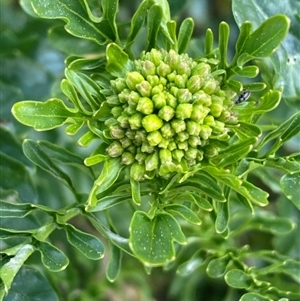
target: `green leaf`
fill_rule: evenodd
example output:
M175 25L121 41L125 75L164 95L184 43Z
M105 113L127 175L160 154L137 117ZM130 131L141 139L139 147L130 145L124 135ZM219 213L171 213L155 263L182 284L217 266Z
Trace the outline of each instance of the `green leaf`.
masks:
M219 25L219 46L218 44L220 55L220 64L219 68L222 69L224 69L227 65L227 51L229 38L230 30L229 25L225 22L221 22Z
M261 136L262 132L260 128L257 125L243 122L239 122L239 124L233 127L232 128L233 131L236 132L239 138L244 140L245 138L254 137L258 138Z
M195 202L200 209L207 211L209 211L209 212L213 210L213 207L209 201L204 198L201 197L197 194L193 194L193 196L195 200Z
M240 301L270 301L270 299L259 294L255 293L247 293L243 295L240 299Z
M162 8L159 4L155 4L153 5L152 5L148 12L147 19L147 31L148 29L147 36L147 40L146 51L150 51L152 48L156 48L158 32L161 26L161 22L163 18L163 13Z
M7 202L0 200L0 206L1 218L9 218L7 217L21 218L31 213L34 209L30 204L20 204L9 202Z
M250 289L251 285L253 280L252 280L251 276L250 276L241 270L235 269L231 269L233 270L228 271L225 276L225 280L228 285L234 288L243 289Z
M284 194L285 194L288 199L292 201L295 206L300 210L300 172L296 172L288 174L287 174L283 176L280 180L280 185Z
M231 260L231 255L229 254L227 254L222 257L211 260L208 265L206 269L207 274L211 277L214 278L218 278L224 275L226 271L227 266Z
M77 229L71 225L65 225L63 226L66 232L69 243L73 245L76 248L85 256L90 259L94 260L98 260L104 257L104 247L101 241L96 237L94 235L88 234Z
M6 294L8 292L16 275L24 263L28 258L35 250L35 249L32 245L28 244L26 244L21 247L18 251L15 256L11 258L8 262L1 267L0 272L1 278L3 282Z
M23 149L24 153L28 158L30 160L40 167L41 168L46 171L53 175L54 177L60 180L76 195L77 195L77 193L72 181L68 175L64 172L52 161L51 157L46 154L43 149L39 144L32 140L26 139L23 143Z
M213 50L213 46L214 38L213 33L211 29L207 29L206 31L205 42L205 55L207 56L212 55Z
M55 19L60 19L64 20L67 24L65 26L66 31L79 38L84 39L88 39L93 41L101 45L106 43L109 38L113 38L111 28L106 19L103 20L103 22L96 24L93 22L96 20L91 20L80 1L55 0L48 2L41 0L31 0L31 2L35 12L42 18ZM83 4L84 2L88 6L84 0Z
M223 203L219 202L217 204L217 215L215 223L215 228L216 232L220 234L225 232L228 228L229 218L229 206L228 201Z
M11 157L4 154L0 151L0 187L3 189L12 189L18 192L18 196L21 201L25 202L29 202L36 203L37 199L35 189L28 171L24 165Z
M40 241L37 245L37 247L41 253L41 257L43 265L50 271L53 272L57 272L61 271L65 269L69 263L69 260L63 252L51 244L47 242L42 242Z
M276 15L271 17L265 21L252 33L248 37L240 50L240 53L246 53L250 55L254 58L262 58L270 56L276 49L284 39L288 32L290 21L285 15Z
M283 262L284 272L291 277L298 283L300 283L300 262L292 259L288 259Z
M52 129L59 127L68 122L68 118L80 119L84 117L75 110L66 106L61 99L54 98L46 101L47 102L31 101L22 101L14 104L12 108L12 112L15 118L20 122L24 124L33 128L38 131L44 131Z
M165 213L159 213L152 219L149 218L146 213L140 211L136 211L133 216L130 226L130 236L129 241L130 247L138 259L139 259L147 266L156 266L163 265L175 259L175 251L173 241L176 241L181 244L185 244L185 237L176 219L169 214Z
M98 201L95 195L96 193L100 193L106 190L113 185L118 178L121 171L123 167L120 165L120 161L119 159L111 158L113 159L106 160L103 167L102 171L98 178L95 180L93 188L91 190L86 208L87 211L90 211L93 207L97 205Z
M174 213L179 215L184 218L184 219L190 223L197 225L199 225L202 223L200 219L191 209L184 205L175 204L172 204L165 206L164 209L166 212Z
M106 70L111 74L114 76L119 77L124 77L126 73L132 69L131 62L128 56L117 44L112 43L107 46L106 53L107 61Z
M23 265L15 277L13 281L10 289L7 296L2 301L9 301L13 300L18 301L20 300L25 301L59 301L58 297L51 285L41 272L37 270L27 266ZM1 291L0 293L0 299L1 297Z
M140 183L132 178L130 178L130 182L132 195L132 199L135 204L140 205L141 203L141 196L140 187Z
M178 53L183 53L185 52L188 45L192 36L193 31L194 27L194 22L192 18L186 18L182 23L179 29L178 38Z
M110 255L109 262L107 267L106 274L107 279L111 282L114 282L117 278L120 272L121 268L122 256L122 252L119 248L112 244L110 244Z

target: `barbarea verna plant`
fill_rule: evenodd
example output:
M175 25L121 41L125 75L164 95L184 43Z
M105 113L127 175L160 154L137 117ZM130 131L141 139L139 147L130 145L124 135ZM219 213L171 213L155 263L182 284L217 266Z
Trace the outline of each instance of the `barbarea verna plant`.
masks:
M300 155L295 152L283 156L281 152L282 146L300 132L300 115L299 111L279 125L269 124L263 116L278 107L286 86L277 79L271 79L265 59L269 57L280 79L280 66L287 63L273 54L288 35L291 20L284 14L274 14L254 29L250 21L241 22L237 1L233 1L240 29L233 57L228 62L229 24L220 22L217 40L211 30L207 30L201 54L188 53L193 33L194 21L188 17L179 26L171 17L167 0L143 0L128 23L116 23L119 4L117 0L103 0L98 3L101 15L97 15L86 0L76 1L52 1L32 0L21 3L26 11L43 18L62 19L67 23L65 30L72 35L99 45L98 52L84 56L70 56L66 58L65 78L61 82L61 98L55 97L43 102L30 100L14 103L12 113L18 121L39 131L48 131L63 126L66 134L74 136L73 143L87 148L89 153L85 158L54 143L24 139L22 149L29 160L64 183L72 192L59 208L53 207L50 201L33 201L30 191L25 192L19 187L1 187L1 250L3 257L1 268L1 300L61 300L59 279L50 273L47 278L55 289L32 267L23 264L36 251L40 251L42 264L51 272L62 272L69 264L68 256L74 251L57 239L56 232L61 229L66 233L66 240L86 257L97 262L107 253L109 258L105 265L107 279L113 283L126 279L122 259L130 261L130 257L143 264L147 273L157 273L155 267L163 267L165 271L177 271L179 278L174 278L172 300L209 300L196 288L208 282L204 272L218 284L226 294L221 300L263 301L268 300L299 301L300 261L295 246L286 252L252 242L251 230L261 231L276 238L296 232L297 221L276 214L270 194L276 182L273 175L276 169L277 181L275 192L282 194L281 207L293 205L292 210L300 209ZM83 291L76 296L66 293L66 300L110 300L103 286L95 284L88 296ZM6 155L7 169L18 164L18 157L11 161ZM139 278L148 277L145 272L139 271ZM47 296L42 294L41 287L47 287ZM52 35L62 29L52 28ZM92 270L90 263L86 263L86 270ZM142 51L137 50L137 44L142 44ZM151 300L144 296L137 300Z

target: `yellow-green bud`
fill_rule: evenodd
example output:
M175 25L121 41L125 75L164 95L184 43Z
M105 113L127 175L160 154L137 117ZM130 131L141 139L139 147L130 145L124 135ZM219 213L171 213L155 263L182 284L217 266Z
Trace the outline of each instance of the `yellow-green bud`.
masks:
M179 60L180 62L180 57L178 53L176 53L172 48L166 56L165 61L173 70L177 68L178 66Z
M159 157L157 153L158 152L154 152L154 153L147 156L145 160L145 167L146 171L151 171L156 169L157 168L158 168L159 161Z
M192 69L192 75L197 75L202 76L200 77L204 79L211 73L211 69L210 65L202 62L198 64Z
M118 118L121 114L123 112L123 108L119 106L116 106L111 109L111 114L116 118Z
M154 63L149 60L145 60L147 61L142 62L142 73L145 78L147 78L147 76L152 76L156 74L156 67Z
M188 103L181 103L177 106L176 111L176 118L182 120L190 118L193 110L193 105Z
M172 154L170 150L166 149L161 149L159 152L159 157L162 163L168 162L172 161Z
M197 75L193 75L187 82L187 87L192 94L193 94L199 90L202 84L202 82L201 77Z
M138 145L142 144L145 140L146 142L147 136L147 132L145 130L141 129L137 131L136 132L134 139L134 142L137 146Z
M152 131L154 132L150 132L147 136L147 139L149 143L151 146L155 146L159 144L161 141L163 137L162 136L160 132L158 131Z
M173 109L177 109L176 108L178 104L177 98L170 93L166 92L165 93L166 101L168 106L172 107Z
M155 94L157 93L153 93L157 90L153 90L154 87L158 85L159 85L159 77L156 75L148 75L147 78L147 80L150 84L152 88L152 95ZM163 90L163 86L162 85L162 89L161 91Z
M128 147L132 144L131 140L127 137L123 137L125 138L120 139L121 144L123 148L127 148Z
M163 54L159 51L153 48L150 52L150 59L156 66L160 66L159 65L161 62L163 58Z
M145 165L143 164L139 164L138 162L134 162L131 166L130 171L130 177L135 180L138 181L139 181L143 180L145 172Z
M204 91L200 90L193 94L194 105L195 104L201 104L208 107L212 104L212 100L210 95L206 94Z
M186 123L182 120L177 119L173 119L171 122L171 125L173 129L176 132L174 133L178 133L186 130Z
M192 147L196 148L198 145L201 145L201 141L199 137L197 136L190 136L188 140L188 144Z
M121 157L121 164L128 165L132 164L134 161L134 157L132 153L128 152L124 152Z
M185 156L188 160L192 160L197 158L197 151L199 151L195 148L193 148L189 147L187 151L185 152Z
M165 94L161 92L162 93L155 94L152 98L153 103L155 108L158 109L159 109L163 108L166 104Z
M188 140L189 136L189 134L185 131L181 132L179 132L176 136L176 142L183 142L187 140Z
M144 81L144 78L139 72L135 71L131 71L133 72L128 72L126 75L126 83L130 90L136 90L136 85Z
M166 77L167 75L171 73L172 70L171 69L169 65L163 62L161 62L159 66L157 68L157 74L162 77Z
M138 111L146 115L152 114L154 107L153 103L150 98L146 97L141 97L138 102L136 109Z
M179 103L188 103L192 101L192 96L191 92L187 89L179 89L177 93L177 95Z
M172 156L176 161L180 162L181 160L184 156L184 151L179 149L176 149L172 151Z
M205 107L202 105L193 105L193 109L190 118L194 121L201 124L202 123L203 123L205 117L206 117L210 110L209 108Z
M124 79L125 78L118 78L115 80L111 81L112 85L116 87L117 91L118 92L119 92L123 91L126 87L126 83Z
M140 152L136 154L135 159L139 164L140 164L144 163L147 156L147 154L145 153Z
M210 113L215 117L219 117L221 114L223 109L223 105L216 103L213 102L211 106L210 107Z
M148 97L152 94L151 93L152 88L149 82L147 81L142 81L142 82L136 85L136 89L138 90L141 95L141 96Z
M177 143L178 149L186 151L188 150L188 145L187 141L183 141L185 142L179 142Z
M117 157L121 155L123 153L124 149L120 143L119 141L113 141L107 148L106 150L108 154L112 157Z
M130 126L131 129L136 130L142 127L142 121L143 115L140 113L136 113L133 115L128 119Z
M124 112L122 115L117 118L117 120L122 128L127 128L129 127L129 123L128 120L129 116L124 114Z
M112 138L116 139L120 139L124 138L125 134L125 132L123 128L119 125L115 125L110 127L110 133Z
M142 124L145 129L147 132L151 132L159 130L163 125L163 120L160 118L155 114L152 114L145 116L142 121Z
M165 123L161 128L160 130L162 134L163 137L167 139L173 137L175 133L175 132L171 126L171 124L169 123Z
M206 125L201 125L200 137L205 140L209 138L212 132L212 130L210 126Z
M141 151L145 153L152 153L154 151L154 147L150 145L148 141L144 141L141 146Z
M116 95L110 95L112 96L108 96L106 99L106 100L108 104L113 106L118 105L120 105L120 101L118 96Z
M163 137L162 138L162 139L158 146L160 146L158 147L164 149L168 148L169 140Z
M168 145L168 149L171 151L176 150L177 149L177 145L175 141L170 141Z
M177 88L185 88L186 86L187 81L187 77L184 73L183 75L176 75L174 81L175 84Z
M172 119L174 117L175 113L174 109L171 107L169 106L165 106L159 110L158 115L160 118L166 121L168 121Z
M200 132L200 125L196 122L192 120L189 120L186 122L187 126L187 131L189 135L191 135L198 136Z
M205 93L210 94L212 94L217 89L219 85L218 80L217 82L214 78L210 78L212 79L205 80L204 85L203 83L202 89Z
M209 115L205 117L204 120L204 124L211 126L214 126L215 124L215 120L213 116L211 115Z
M136 109L137 104L140 98L140 97L139 93L135 92L136 91L131 91L128 97L128 104L131 108Z

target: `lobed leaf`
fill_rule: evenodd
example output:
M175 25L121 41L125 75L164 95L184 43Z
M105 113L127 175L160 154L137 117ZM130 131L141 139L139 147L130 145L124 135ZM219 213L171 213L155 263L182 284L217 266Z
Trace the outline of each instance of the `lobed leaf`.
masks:
M146 266L156 266L163 265L175 259L175 251L173 243L175 241L182 244L185 244L185 237L176 219L167 213L159 213L152 219L149 218L146 213L136 210L131 221L129 230L130 232L130 236L129 241L130 247L137 258L141 260Z

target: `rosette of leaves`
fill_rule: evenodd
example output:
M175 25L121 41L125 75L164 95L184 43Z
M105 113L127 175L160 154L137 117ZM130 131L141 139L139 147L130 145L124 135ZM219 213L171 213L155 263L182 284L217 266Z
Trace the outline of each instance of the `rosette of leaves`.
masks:
M291 125L299 122L299 114L293 115L289 121L260 140L262 129L256 124L261 115L277 107L281 97L281 91L271 89L263 82L247 81L243 78L256 78L260 69L253 64L254 60L267 58L273 53L287 35L290 20L284 15L276 15L266 20L254 31L249 21L241 25L234 56L231 62L226 61L229 36L229 26L223 22L219 25L219 33L216 43L212 31L207 29L202 57L191 57L186 53L193 30L193 21L189 18L183 21L177 33L176 22L171 19L167 1L143 1L132 18L128 36L121 36L116 21L118 1L102 1L103 17L99 18L92 14L86 1L81 4L69 3L63 7L68 18L67 28L74 36L96 41L104 51L92 59L70 55L66 60L65 78L61 83L62 99L54 98L44 102L24 101L14 105L12 112L19 121L39 131L45 131L66 125L65 132L69 135L83 134L77 142L84 147L97 145L81 167L93 177L92 186L87 197L82 196L70 179L54 164L52 159L77 165L81 163L77 156L69 157L67 151L49 143L25 140L22 148L29 159L64 182L73 193L76 205L69 215L63 213L55 221L61 225L76 214L83 214L109 242L112 253L107 275L110 280L114 280L119 272L122 252L126 252L142 261L148 267L167 265L176 259L175 245L179 250L187 242L185 233L189 233L189 238L211 239L208 245L218 250L218 243L214 239L214 235L219 235L221 241L230 240L230 203L235 202L247 210L242 217L251 220L250 216L255 212L255 206L262 207L268 205L268 193L247 180L248 173L264 164L262 159L273 155L282 143L297 133L297 128L292 130ZM212 260L207 270L212 277L221 277L230 266L233 271L226 278L228 285L252 291L255 283L255 296L267 292L267 286L260 287L243 261L248 254L246 249L229 252L231 246L230 242L219 252L198 250L190 261L180 269L183 274L187 272L189 263ZM121 237L115 227L116 221L109 217L109 212L128 202L133 212L127 216L129 227L129 238ZM284 168L272 160L267 161L270 166L286 171L287 175L282 181L286 193L299 208L299 203L286 182L291 178L298 177L294 174L299 166L294 157L286 157ZM63 18L61 14L44 6L37 0L32 0L32 7L44 18ZM138 34L146 23L147 34L143 52L135 56L132 49ZM253 96L249 102L235 105L236 98L245 88L260 97L258 102ZM287 233L294 228L294 224L284 219L273 232ZM78 12L88 21L83 33L74 12ZM264 154L264 146L273 139L279 139L269 151ZM268 225L273 225L274 216L260 217ZM242 275L247 285L233 283ZM97 216L105 211L105 223ZM289 261L285 273L294 266ZM281 272L283 267L278 265L274 269ZM272 253L265 256L272 262ZM102 257L102 250L98 251L98 257ZM274 258L277 264L281 257Z

